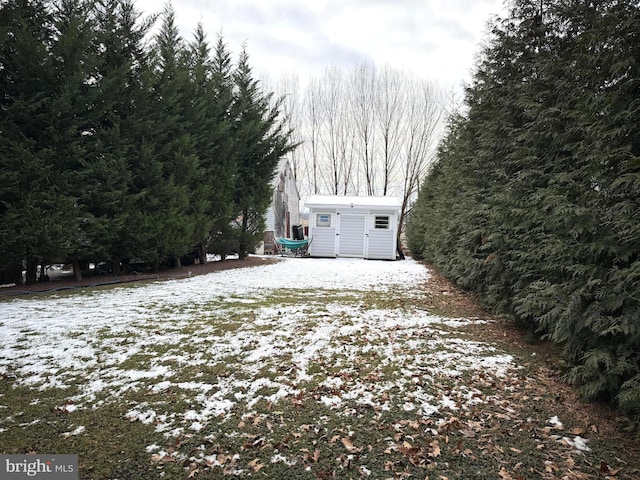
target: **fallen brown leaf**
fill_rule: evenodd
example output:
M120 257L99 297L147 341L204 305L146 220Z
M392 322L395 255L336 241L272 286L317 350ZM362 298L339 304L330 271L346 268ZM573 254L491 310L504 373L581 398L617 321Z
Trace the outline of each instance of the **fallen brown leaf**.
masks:
M200 472L199 469L193 469L189 474L187 478L195 478L196 475Z
M440 455L441 451L438 440L433 440L429 445L433 448L432 452L428 455L434 458Z
M357 447L353 445L353 444L349 438L344 437L340 439L343 445L347 450L348 452L352 453L356 453L362 451L362 448Z
M504 467L501 467L500 471L499 472L500 478L502 478L504 480L513 480L513 478L509 473Z
M261 463L259 458L256 458L248 463L248 465L252 470L255 473L257 473L264 465Z
M460 453L462 450L463 444L463 440L461 439L459 439L457 443L456 447L454 451L456 453Z

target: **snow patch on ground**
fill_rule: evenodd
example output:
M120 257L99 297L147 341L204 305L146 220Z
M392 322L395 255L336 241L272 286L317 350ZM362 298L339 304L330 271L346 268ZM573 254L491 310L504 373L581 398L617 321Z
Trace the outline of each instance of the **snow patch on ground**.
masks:
M451 336L448 330L466 326L473 320L441 318L410 306L415 287L429 279L428 270L413 260L389 262L354 259L289 259L256 268L228 270L182 280L53 295L0 301L0 373L15 376L17 383L44 390L52 388L69 389L68 403L61 407L70 412L77 408L97 408L105 402L114 402L129 391L147 391L150 401L131 406L125 418L151 425L169 437L187 430L198 432L214 419L223 420L224 415L240 403L249 410L262 400L273 403L313 389L320 402L344 415L351 415L355 406L387 410L393 401L426 416L467 408L481 401L477 390L468 385L439 396L432 394L438 376L456 376L480 370L499 378L515 367L511 356L498 353L491 346ZM358 300L359 294L373 291L405 298L406 308L370 309ZM166 414L162 392L182 392L190 405L184 412ZM298 302L253 307L254 303L281 293L300 294ZM356 363L367 357L388 373L385 382L379 372L371 371L363 379ZM345 292L344 300L324 303L322 292L327 290ZM201 370L219 366L216 375L203 376Z

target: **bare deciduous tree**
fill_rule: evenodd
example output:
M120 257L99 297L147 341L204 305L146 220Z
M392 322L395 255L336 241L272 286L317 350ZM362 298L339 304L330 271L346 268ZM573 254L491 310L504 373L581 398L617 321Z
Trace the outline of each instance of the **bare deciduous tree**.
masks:
M320 81L316 79L311 79L306 91L304 98L304 113L302 117L303 123L297 127L304 132L305 143L303 144L301 149L305 166L307 191L308 193L317 194L321 192L320 180L319 147L320 126L322 122L320 111L320 98L321 92L320 85ZM298 178L299 186L302 186Z
M356 157L358 158L364 182L364 190L367 195L374 195L376 190L376 177L377 169L375 163L375 141L376 137L375 116L378 92L377 91L378 83L375 65L368 63L363 63L352 71L350 80L351 90L349 97L351 107L349 111L354 129Z
M299 149L298 181L302 194L363 195L394 195L402 200L401 219L397 234L400 239L412 203L429 166L433 161L437 144L442 133L445 113L445 100L443 92L432 83L386 66L379 70L373 64L365 63L355 68L348 74L338 67L334 66L326 69L322 77L310 79L305 89L303 111L297 115L293 114L297 105L292 98L285 111L292 111L292 122L301 122L295 126L303 143Z
M404 113L406 108L405 103L406 97L403 85L402 73L387 66L382 71L379 77L379 94L376 111L377 126L380 132L381 140L381 169L383 173L382 195L388 194L393 174L398 166L402 144L402 136L405 123Z
M353 167L353 153L352 136L348 115L348 97L346 93L346 84L343 72L335 66L326 70L319 89L320 96L319 103L322 121L319 126L320 134L319 141L321 149L321 153L326 161L320 171L325 188L333 195L347 194L352 181Z
M421 183L435 157L437 142L442 133L444 110L444 96L430 81L413 79L407 86L408 95L406 100L404 116L406 120L403 134L402 173L402 189L401 194L402 202L399 225L397 234L399 242L412 204L416 196Z

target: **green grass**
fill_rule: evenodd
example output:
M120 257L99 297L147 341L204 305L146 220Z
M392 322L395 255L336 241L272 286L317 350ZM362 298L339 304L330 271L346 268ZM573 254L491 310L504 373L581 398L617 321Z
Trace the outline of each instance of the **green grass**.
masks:
M604 478L601 461L617 470L616 479L638 478L638 450L584 414L589 408L568 395L552 371L542 357L532 356L533 346L516 346L485 336L482 326L454 327L435 320L420 331L400 324L385 331L361 321L359 315L377 309L421 315L410 302L397 300L376 292L315 291L273 292L251 304L221 298L190 308L146 304L163 318L162 332L157 324L131 326L125 332L104 328L92 340L106 358L118 352L128 352L119 365L109 365L121 371L147 371L155 366L168 367L171 375L138 379L119 392L99 391L93 399L83 395L87 378L106 375L99 361L80 375L65 375L66 389L26 387L10 369L0 380L0 452L9 454L33 452L79 454L82 479L220 478L313 479L346 478L514 479L523 478ZM476 345L489 356L512 354L518 367L502 376L465 364L465 349ZM280 339L283 347L256 362L246 361L255 346L277 330L279 322L288 322L290 335ZM319 327L330 318L333 330L325 348L307 356L295 349L304 335L319 335ZM197 424L198 418L187 418L187 411L198 417L214 394L218 394L234 406ZM243 381L247 384L230 392L200 391L195 385L223 385ZM219 354L220 342L229 337L246 339L242 348ZM562 438L587 437L590 451L577 451ZM447 368L460 370L454 375L444 370L440 358L446 355L461 359ZM441 403L439 410L426 415L419 410L422 403ZM554 415L562 416L563 430L554 430L548 421ZM260 308L275 312L273 322L261 321ZM66 408L71 398L78 398L77 410ZM131 414L135 412L155 412L155 417ZM91 292L74 292L79 301ZM305 358L306 364L292 364L294 358ZM286 387L289 393L269 401ZM80 342L84 336L76 332L72 339ZM252 385L259 378L265 383Z

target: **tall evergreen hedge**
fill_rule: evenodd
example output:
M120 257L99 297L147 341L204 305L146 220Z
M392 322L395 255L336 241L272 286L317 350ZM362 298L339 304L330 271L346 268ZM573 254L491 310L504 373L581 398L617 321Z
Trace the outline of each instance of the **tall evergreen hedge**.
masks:
M466 95L466 112L451 118L447 136L441 143L437 162L423 184L408 229L409 244L416 256L428 260L458 284L479 293L488 306L560 345L572 368L567 378L579 385L584 398L609 400L640 424L640 34L640 2L622 1L584 2L576 0L517 1L513 5L509 17L495 22Z
M223 255L236 251L242 255L253 249L271 193L270 183L280 158L294 148L279 109L268 109L271 94L261 90L250 69L245 50L234 68L222 37L212 50L201 25L197 26L190 44L180 36L170 2L159 16L159 31L151 38L149 30L157 18L142 18L132 0L8 0L0 2L0 269L26 262L28 284L35 281L37 264L66 261L78 268L85 262L111 262L116 269L126 259L144 261L156 267L168 258L178 263L181 257L195 250L204 262L206 251ZM230 227L240 217L245 218L244 230Z

